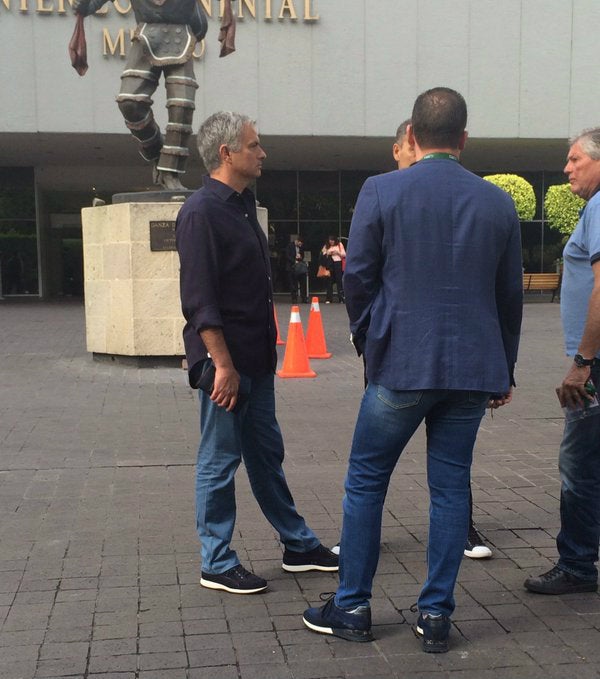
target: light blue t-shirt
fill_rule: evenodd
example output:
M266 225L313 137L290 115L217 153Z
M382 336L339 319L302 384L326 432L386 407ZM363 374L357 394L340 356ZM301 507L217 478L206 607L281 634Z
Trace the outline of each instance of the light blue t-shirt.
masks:
M590 200L581 213L577 226L566 244L563 252L564 266L561 290L561 314L565 343L566 354L570 356L576 354L583 335L588 311L588 305L594 282L592 264L600 260L600 190Z

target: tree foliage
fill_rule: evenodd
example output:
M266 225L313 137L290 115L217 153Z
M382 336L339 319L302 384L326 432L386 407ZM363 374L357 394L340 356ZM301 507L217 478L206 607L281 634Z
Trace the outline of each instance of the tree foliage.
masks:
M529 221L534 218L536 209L536 199L533 187L528 181L518 175L510 174L496 174L482 177L487 181L497 186L509 194L514 202L518 216L521 221Z
M572 193L569 182L564 184L551 186L547 190L544 202L544 207L545 213L549 226L554 229L567 236L573 232L578 221L580 211L585 206L586 201Z

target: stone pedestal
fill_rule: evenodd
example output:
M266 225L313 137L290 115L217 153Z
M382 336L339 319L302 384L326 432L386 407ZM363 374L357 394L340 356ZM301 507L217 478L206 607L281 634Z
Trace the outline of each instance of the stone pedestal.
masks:
M147 202L131 202L82 209L84 265L84 279L87 349L92 353L126 357L161 356L182 356L184 352L182 330L184 325L179 296L179 260L173 241L172 250L152 251L150 245L150 223L174 223L182 202L159 203Z
M169 227L173 226L182 202L148 202L146 197L144 202L127 202L82 209L82 222L84 262L84 283L87 349L98 357L105 355L117 357L171 357L184 355L182 332L185 322L181 312L179 292L179 257L175 249L174 230L170 235ZM258 207L258 219L264 231L268 231L268 213L266 209ZM159 247L172 248L158 251L151 249L151 222L153 235L153 247L157 247L157 233Z

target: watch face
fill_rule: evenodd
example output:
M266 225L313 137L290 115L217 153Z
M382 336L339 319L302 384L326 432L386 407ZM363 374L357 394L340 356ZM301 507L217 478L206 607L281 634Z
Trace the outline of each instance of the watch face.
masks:
M584 359L582 355L578 354L576 354L573 359L576 366L580 367L584 367L592 365L594 359Z

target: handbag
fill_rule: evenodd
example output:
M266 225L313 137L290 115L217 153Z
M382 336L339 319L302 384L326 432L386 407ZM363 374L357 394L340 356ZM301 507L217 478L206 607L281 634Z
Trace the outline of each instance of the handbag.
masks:
M317 278L323 278L330 277L331 273L329 269L322 265L319 265L317 272Z
M304 275L308 273L308 265L306 262L302 261L297 261L294 265L294 271L296 275Z

